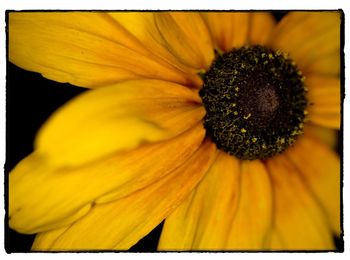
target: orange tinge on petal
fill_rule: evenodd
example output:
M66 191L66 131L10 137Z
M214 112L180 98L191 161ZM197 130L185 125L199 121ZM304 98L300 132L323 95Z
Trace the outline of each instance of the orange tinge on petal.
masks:
M200 70L208 69L214 57L213 47L209 33L205 24L198 13L176 12L167 12L163 13L161 12L155 14L156 25L162 38L162 43L165 47L171 53L180 61L187 66Z
M102 197L133 180L141 170L137 167L132 169L132 162L122 156L126 154L135 160L143 160L131 151L141 145L155 144L175 137L192 128L194 132L189 131L190 140L185 139L186 145L178 149L179 153L173 156L179 162L191 154L203 137L204 133L203 127L198 124L204 115L204 111L199 102L199 97L189 89L173 83L150 80L124 82L110 86L89 91L73 100L54 114L40 131L36 141L35 152L26 158L15 167L9 176L9 205L10 225L19 231L27 233L33 233L44 230L48 227L61 225L72 221L86 212L88 208L81 210L98 199L108 201L107 197ZM165 173L167 168L176 167L169 161L164 159L164 164L160 164L159 172ZM150 147L149 154L142 156L150 159L151 165L158 149ZM141 188L144 184L140 175L140 183L128 186ZM157 177L155 172L149 177L148 182ZM129 168L136 172L122 172ZM113 163L117 158L119 163Z
M334 246L330 222L322 205L318 200L319 193L328 192L322 187L325 175L319 170L326 165L319 163L320 158L312 156L307 162L295 159L303 155L304 159L314 152L307 150L308 154L304 151L294 150L289 152L292 157L283 154L267 161L267 165L271 176L272 184L274 195L274 208L273 225L267 240L271 249L282 250L333 250ZM308 184L309 181L313 182L312 186L317 187L322 189L315 190L315 195ZM317 168L307 166L311 161L321 166ZM331 188L332 202L339 203L333 200L335 194L333 188ZM337 185L332 177L332 181L331 186ZM339 172L328 172L328 174L339 174ZM295 146L299 145L303 140L299 140L299 144ZM321 162L327 162L327 158ZM318 181L319 177L323 181Z
M272 48L281 50L289 54L291 58L295 61L298 67L306 76L310 74L318 74L331 76L335 76L339 75L340 51L340 12L334 11L332 12L291 12L283 18L271 35L268 43Z
M265 248L265 241L267 233L270 228L272 220L272 201L271 184L266 171L262 163L258 161L249 162L245 161L241 163L236 159L230 155L220 152L214 164L199 185L192 193L190 197L183 203L166 219L161 236L158 249L163 250L253 250Z
M217 48L225 52L230 50L235 47L241 47L247 42L249 26L249 13L245 12L204 12L200 14L207 25L213 40Z
M271 14L262 12L200 12L203 19L207 25L212 37L214 43L217 48L224 52L229 51L234 48L239 48L248 44L254 45L258 44L263 45L267 42L270 34L275 26L275 21Z
M307 109L309 118L312 123L322 126L335 129L339 129L341 120L341 94L340 79L336 77L318 76L310 76L306 78L305 83L309 90L307 98L310 103Z
M286 155L291 162L295 165L301 175L303 181L316 199L316 200L326 212L327 221L336 235L340 235L340 174L340 161L338 155L327 146L322 143L308 133L291 149L287 150Z
M84 93L66 104L53 114L40 130L36 138L35 145L36 152L46 157L50 164L59 165L77 165L94 160L113 152L130 150L143 143L161 141L172 137L192 127L202 119L205 112L198 95L194 92L180 85L168 82L156 80L137 80L123 82Z
M137 242L154 228L178 206L197 184L202 178L214 160L216 153L216 149L214 144L205 140L198 150L185 162L179 167L163 178L134 193L113 202L95 205L87 216L62 229L45 232L38 235L33 246L33 250L60 250L117 249L121 250L129 248Z
M114 19L114 13L98 12L10 12L9 17L9 58L11 62L25 69L41 73L45 77L60 82L66 82L79 86L92 88L130 79L161 79L190 86L201 84L198 76L174 65L171 60L158 56L156 51L148 49L143 42L143 38L139 38L122 23ZM157 30L154 22L147 23L142 14L124 13L124 15L138 21L143 25L140 29L144 32L151 32Z

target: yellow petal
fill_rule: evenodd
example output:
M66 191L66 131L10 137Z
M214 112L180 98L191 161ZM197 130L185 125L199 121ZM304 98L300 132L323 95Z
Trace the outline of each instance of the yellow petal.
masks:
M159 30L155 16L162 15L154 12L113 12L109 14L115 21L118 24L131 34L136 39L149 51L155 55L159 59L165 61L180 70L183 71L190 81L198 87L201 87L201 82L200 77L197 76L198 68L191 67L183 63L179 58L180 56L170 51L162 35L163 31ZM202 35L208 34L205 29L199 33ZM200 48L205 50L207 43L205 43ZM190 42L187 48L193 48L193 44ZM177 38L173 44L178 44L178 40ZM197 41L203 41L202 39L198 38ZM204 55L210 55L210 53L204 53ZM178 27L178 25L173 24L174 27ZM165 28L166 31L169 31L169 28ZM197 25L201 26L199 21ZM175 30L173 27L170 31ZM187 60L186 63L192 62ZM185 54L188 54L188 49Z
M33 248L35 250L62 250L93 249L128 249L160 223L163 219L167 217L171 211L178 206L197 184L211 165L216 154L216 149L213 143L206 141L188 161L160 180L152 184L145 188L134 193L129 196L113 202L94 206L87 216L69 226L62 233L62 230L47 232L39 234Z
M270 182L263 165L259 161L251 162L243 162L241 170L239 167L239 162L231 156L224 153L221 153L205 177L187 200L183 203L166 219L161 236L159 244L159 250L207 250L262 249L264 246L264 241L267 231L271 224L272 203Z
M201 106L199 96L194 92L182 86L168 82L153 80L142 80L138 81L128 81L86 92L69 102L55 113L46 123L39 132L35 144L36 151L44 157L50 164L63 165L76 165L97 159L113 152L132 149L142 143L159 141L175 136L196 124L203 116L205 112Z
M303 180L311 191L313 195L326 211L329 222L332 227L334 232L338 235L340 235L340 164L339 157L329 148L317 140L306 135L302 140L298 140L297 145L287 151L286 155L291 162L293 162L297 169L302 175Z
M336 77L314 76L310 76L306 78L305 83L309 90L307 98L311 105L307 108L311 122L322 126L327 127L339 129L340 127L341 114L340 113L341 108L340 91L340 79Z
M252 13L251 14L250 24L249 39L249 43L252 45L265 45L267 42L271 33L275 27L276 26L276 22L274 18L270 13L262 12L254 12Z
M308 73L308 65L311 64L317 60L327 59L337 53L339 58L340 40L340 12L291 12L286 15L278 25L275 31L271 35L269 44L276 49L280 49L285 52L289 53L291 57L306 76ZM321 71L316 71L313 69L315 73L321 73ZM328 69L333 70L330 65Z
M163 13L156 13L155 16L156 25L158 28L163 41L162 42L165 47L179 60L184 64L197 69L208 69L214 57L214 52L213 47L209 33L199 13L185 12L167 12Z
M90 208L92 204L109 202L127 195L152 183L167 175L174 169L178 167L194 153L201 143L204 137L204 130L201 124L192 129L170 140L159 143L142 146L132 151L113 154L94 162L79 167L71 168L62 166L58 168L53 167L44 160L33 154L20 163L11 173L9 179L9 208L10 226L20 232L25 233L36 233L68 224L86 214Z
M337 50L334 52L329 54L325 57L320 57L314 61L307 65L307 69L306 74L318 74L328 76L337 76L339 75L340 67L340 60L339 51Z
M45 232L37 234L33 242L31 250L34 251L46 250L50 248L55 239L64 233L67 229L67 227L65 226L63 227L52 230L48 231L50 232Z
M273 219L272 215L273 209L273 194L270 179L263 163L258 160L253 161L243 161L241 172L240 196L236 214L230 228L230 236L227 242L227 248L247 250L254 250L265 249L267 245L266 242L267 233L271 227Z
M326 216L311 194L310 191L301 178L297 168L282 154L267 161L267 166L271 176L272 184L274 191L274 223L270 233L267 239L270 248L276 250L326 250L334 249L332 234L330 228L327 224ZM313 159L318 161L314 161L320 164L320 159L311 157L310 160L306 158L308 164ZM305 156L309 157L309 154L305 154ZM307 166L303 163L302 167Z
M309 123L305 125L305 135L306 133L311 135L318 139L328 146L334 149L336 149L338 142L338 130L327 128L312 124L313 123Z
M198 186L184 202L166 219L162 232L158 248L160 250L217 250L224 249L229 232L228 228L233 219L239 193L239 180L240 174L239 161L226 153L220 152L215 162Z
M9 14L9 55L10 61L25 69L41 73L44 77L61 82L68 82L77 86L94 87L113 83L121 80L145 78L163 79L184 84L191 84L189 77L164 61L155 60L156 56L146 49L129 33L112 19L107 13L95 12L14 12Z
M225 52L229 51L233 48L242 46L248 42L249 25L250 15L248 12L204 12L200 14L207 25L211 35L216 47L220 49Z

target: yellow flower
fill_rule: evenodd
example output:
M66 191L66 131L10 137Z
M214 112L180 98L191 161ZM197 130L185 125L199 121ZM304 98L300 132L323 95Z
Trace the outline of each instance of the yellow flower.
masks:
M340 165L338 156L331 149L335 141L335 130L340 128L340 12L290 12L277 24L269 13L261 12L220 13L176 12L109 12L10 12L9 17L9 60L24 69L41 73L45 78L91 89L69 102L52 115L39 132L35 141L35 150L15 167L9 176L9 226L21 233L37 234L33 250L128 249L164 220L164 224L158 250L239 250L334 249L333 235L340 236ZM276 113L297 125L277 128L265 134L277 141L272 145L265 136L249 136L253 130L245 121L264 128L280 123L267 121ZM235 69L218 68L221 58ZM240 127L233 125L231 118L237 118L243 122ZM219 106L225 117L215 118ZM287 103L278 88L288 92ZM293 95L294 84L299 84L298 94ZM284 128L288 129L288 135L282 135ZM275 110L285 106L291 110ZM223 79L222 87L216 84Z

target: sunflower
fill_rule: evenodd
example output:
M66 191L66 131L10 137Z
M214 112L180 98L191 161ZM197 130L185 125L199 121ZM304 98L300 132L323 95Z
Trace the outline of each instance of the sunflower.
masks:
M340 214L340 161L335 151L336 130L340 128L340 11L323 12L290 12L277 23L269 12L10 12L9 17L9 60L23 69L40 73L48 79L90 89L58 109L41 128L35 140L34 151L20 162L9 175L9 226L19 232L37 235L31 250L127 250L164 220L158 250L335 250L333 237L341 235Z

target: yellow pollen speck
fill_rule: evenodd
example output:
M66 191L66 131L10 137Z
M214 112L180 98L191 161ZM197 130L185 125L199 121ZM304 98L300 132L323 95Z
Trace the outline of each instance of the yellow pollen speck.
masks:
M236 111L234 111L234 115L238 115L238 112Z
M304 115L308 115L308 111L306 110L304 110Z
M271 53L268 55L269 59L273 59L273 55Z
M236 103L232 103L231 105L232 107L236 107Z
M239 91L239 87L235 87L235 91Z
M247 130L243 128L241 130L242 134L243 133L247 132Z
M254 144L257 140L258 139L254 137L253 139L252 137L252 141Z
M201 75L204 75L206 72L206 70L204 69L200 69L198 73Z
M242 118L247 119L251 116L251 113L250 113Z
M262 148L265 149L267 148L265 144L262 144Z

